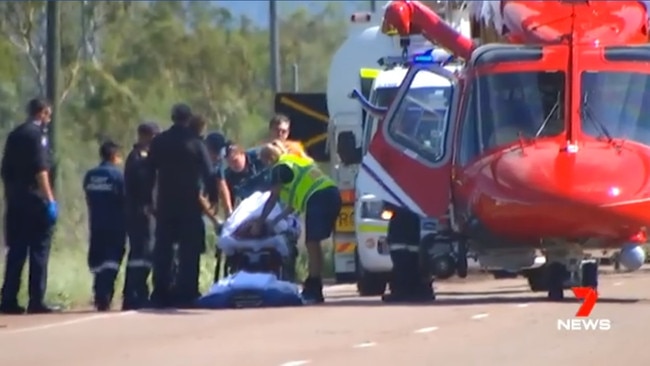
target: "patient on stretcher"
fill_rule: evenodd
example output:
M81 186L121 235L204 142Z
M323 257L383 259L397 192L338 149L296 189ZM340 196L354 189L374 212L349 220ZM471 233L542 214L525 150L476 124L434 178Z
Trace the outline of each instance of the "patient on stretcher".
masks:
M300 234L300 225L296 217L290 217L280 221L271 228L270 224L258 235L252 235L248 223L259 216L271 192L257 192L241 202L224 224L217 244L226 258L226 278L216 282L208 292L197 301L197 306L205 308L225 308L295 306L303 304L298 288L295 284L282 279L282 268L286 258L291 254L289 246ZM269 216L269 223L282 212L281 206L276 206Z
M288 257L291 253L289 245L299 237L301 229L299 221L296 217L291 216L279 221L274 227L268 225L260 235L251 235L249 223L261 214L264 204L270 195L270 192L256 192L242 202L224 224L218 243L219 247L227 257L246 252L249 256L256 252L275 252L281 258ZM269 216L269 223L283 211L279 205L274 208Z

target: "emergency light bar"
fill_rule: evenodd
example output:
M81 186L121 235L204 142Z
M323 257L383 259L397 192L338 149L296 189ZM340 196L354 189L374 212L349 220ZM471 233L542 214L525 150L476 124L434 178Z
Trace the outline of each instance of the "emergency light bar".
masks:
M381 58L378 62L380 66L393 65L411 65L415 64L434 65L444 66L454 61L455 57L442 49L434 48L423 52L407 56L406 58L397 56L392 56Z
M454 60L454 56L442 49L431 49L422 53L411 56L411 62L414 64L433 64L444 65L449 63Z

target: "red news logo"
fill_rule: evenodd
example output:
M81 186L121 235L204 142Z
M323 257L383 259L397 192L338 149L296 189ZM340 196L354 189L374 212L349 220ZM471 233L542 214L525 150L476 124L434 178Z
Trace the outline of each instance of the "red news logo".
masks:
M572 290L576 298L584 300L575 315L575 318L569 319L559 319L557 322L557 330L564 330L579 331L598 330L605 331L611 329L611 321L608 319L584 319L589 317L597 302L598 298L597 290L589 287L573 287Z
M583 299L583 302L579 308L575 316L578 317L587 317L590 315L594 308L598 298L597 290L589 287L573 287L572 289L574 296L578 299Z

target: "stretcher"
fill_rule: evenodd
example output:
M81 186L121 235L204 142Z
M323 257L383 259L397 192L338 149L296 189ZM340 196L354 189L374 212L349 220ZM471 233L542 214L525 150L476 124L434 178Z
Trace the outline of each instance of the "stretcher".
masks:
M260 216L264 205L270 196L270 192L256 192L241 202L229 218L224 223L217 244L217 249L225 258L225 278L217 280L206 294L197 300L197 307L215 309L228 308L271 307L303 305L298 286L282 277L284 265L293 252L290 244L300 236L301 227L298 219L292 216L280 221L274 227L266 226L260 235L253 236L246 230L247 224L253 219ZM278 216L283 209L277 204L268 217L268 223Z

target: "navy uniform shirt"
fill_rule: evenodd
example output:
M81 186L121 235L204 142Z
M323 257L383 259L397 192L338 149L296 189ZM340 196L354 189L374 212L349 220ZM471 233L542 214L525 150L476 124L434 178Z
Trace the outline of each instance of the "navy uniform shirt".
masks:
M98 166L88 171L85 176L83 183L89 214L90 230L117 230L121 231L125 230L125 187L123 175L119 168L113 164L107 162L103 162Z
M157 181L157 214L162 215L183 216L187 214L201 211L198 199L201 189L197 181L202 180L211 202L216 202L218 195L216 184L211 184L212 178L212 165L205 144L189 129L179 125L173 125L172 127L158 135L153 141L150 147L147 159L147 204L151 204L153 200L152 194L154 185Z
M148 154L147 150L136 144L128 155L125 163L124 174L127 212L143 212L144 208L147 204L147 184L148 180L147 173L146 161Z
M7 138L2 159L1 175L5 188L5 193L10 194L13 192L27 192L37 189L36 175L45 170L50 171L51 167L52 159L49 148L47 132L38 122L28 121L18 126L10 132Z
M241 172L236 172L228 167L220 170L218 174L218 179L224 179L231 193L232 204L234 207L236 199L242 200L246 198L256 191L264 191L270 189L268 182L269 176L268 171L262 163L258 156L257 151L253 150L246 151L246 160L245 167Z

